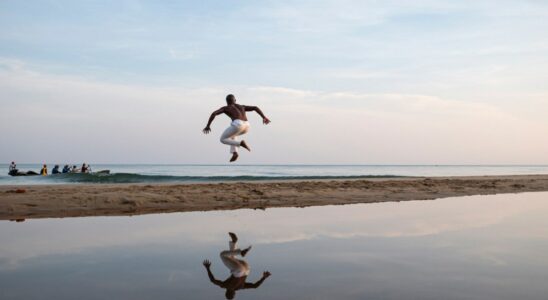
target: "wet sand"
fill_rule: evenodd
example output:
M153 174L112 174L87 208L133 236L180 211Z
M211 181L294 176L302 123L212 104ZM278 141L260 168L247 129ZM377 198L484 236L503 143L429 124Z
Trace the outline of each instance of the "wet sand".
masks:
M92 216L136 215L141 214L175 212L241 209L239 208L264 209L271 207L298 207L417 200L428 200L446 197L539 191L548 191L548 175L517 175L513 176L436 177L395 178L359 180L277 181L185 184L118 184L22 186L0 186L0 220Z

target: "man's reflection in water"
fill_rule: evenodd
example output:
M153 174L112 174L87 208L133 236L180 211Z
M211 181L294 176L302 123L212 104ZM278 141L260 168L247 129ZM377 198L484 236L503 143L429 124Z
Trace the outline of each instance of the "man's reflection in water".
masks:
M225 295L227 299L234 299L237 290L245 289L258 288L264 281L267 278L271 275L268 271L263 272L263 276L256 283L247 283L246 280L250 272L249 264L245 261L235 257L239 255L243 257L250 251L251 246L243 250L235 247L238 239L235 233L229 233L231 240L229 243L229 250L222 251L220 254L221 259L225 265L230 271L231 275L226 280L222 281L216 279L211 271L211 262L208 260L204 260L203 264L207 271L210 281L214 284L222 288L226 289Z

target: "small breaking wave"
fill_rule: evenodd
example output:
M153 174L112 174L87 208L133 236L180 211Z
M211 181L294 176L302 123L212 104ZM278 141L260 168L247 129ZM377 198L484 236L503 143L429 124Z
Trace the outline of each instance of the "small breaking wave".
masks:
M56 182L77 183L96 183L100 184L131 183L135 183L190 182L219 182L242 181L264 181L287 180L329 180L352 179L385 178L402 177L393 175L374 175L352 176L181 176L159 175L149 175L126 173L102 174L80 174L64 174L52 175L42 178Z

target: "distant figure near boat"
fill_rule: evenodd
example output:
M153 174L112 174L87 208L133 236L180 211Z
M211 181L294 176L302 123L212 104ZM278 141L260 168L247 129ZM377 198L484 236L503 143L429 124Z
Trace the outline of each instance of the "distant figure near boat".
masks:
M14 161L12 161L9 167L9 172L8 174L13 176L13 174L17 174L18 172L17 166L16 165Z
M217 280L214 276L211 270L211 262L208 260L204 260L203 264L206 269L209 278L212 283L222 288L226 289L225 295L226 299L234 299L236 291L243 289L254 289L259 287L272 273L265 271L260 279L254 283L247 283L246 280L250 272L250 268L247 262L241 259L237 259L236 256L244 257L250 250L251 246L243 250L236 248L237 238L236 234L230 232L231 241L229 241L229 250L222 251L220 254L221 259L225 265L229 270L231 275L224 281Z
M59 170L59 165L55 165L53 169L52 170L52 174L60 174L61 172Z
M48 174L48 171L47 166L48 165L44 164L40 172L40 175L45 176L49 175Z
M209 134L211 130L210 126L216 116L221 114L225 114L232 119L231 125L224 131L220 138L221 143L228 145L230 145L230 152L232 156L229 162L233 162L237 160L239 156L237 148L241 146L251 152L250 146L243 140L238 142L237 137L246 133L247 133L250 127L246 114L247 111L255 111L263 118L263 122L265 125L270 123L270 121L257 106L249 106L236 104L236 99L234 95L230 94L225 97L226 99L227 105L220 108L212 113L205 128L203 130L203 134Z

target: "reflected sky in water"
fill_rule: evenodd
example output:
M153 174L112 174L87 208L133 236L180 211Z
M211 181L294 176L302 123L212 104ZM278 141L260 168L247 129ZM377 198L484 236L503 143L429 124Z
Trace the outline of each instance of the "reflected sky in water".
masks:
M237 291L235 299L532 299L545 299L548 291L548 193L526 193L520 194L450 198L438 200L303 208L288 208L164 214L129 217L97 217L62 219L28 220L21 223L0 221L0 299L225 299L225 290L211 283L202 262L206 258L212 262L211 270L220 281L231 276L218 254L228 247L228 231L238 232L240 246L254 245L244 260L250 265L249 282L257 282L266 270L273 273L259 288Z

